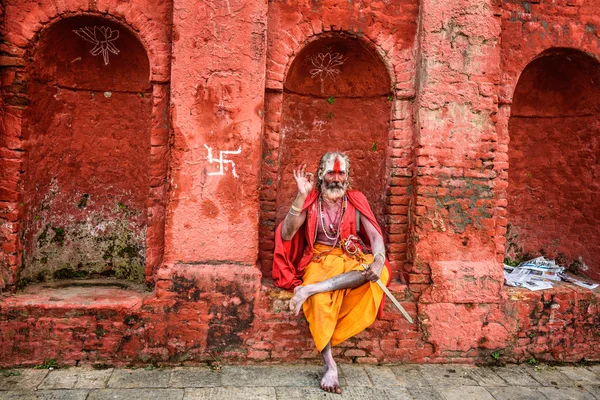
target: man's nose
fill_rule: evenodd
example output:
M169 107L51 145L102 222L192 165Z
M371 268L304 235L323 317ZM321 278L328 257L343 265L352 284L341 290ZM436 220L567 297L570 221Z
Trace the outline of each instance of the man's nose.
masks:
M342 177L340 173L334 173L334 176L333 177L334 181L339 182L342 180Z

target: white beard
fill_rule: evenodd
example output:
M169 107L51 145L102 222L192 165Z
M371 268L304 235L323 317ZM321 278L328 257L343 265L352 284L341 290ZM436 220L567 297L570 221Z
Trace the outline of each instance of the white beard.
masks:
M332 201L336 201L343 197L344 196L346 191L345 187L343 188L336 188L324 189L322 192L324 200L325 199Z

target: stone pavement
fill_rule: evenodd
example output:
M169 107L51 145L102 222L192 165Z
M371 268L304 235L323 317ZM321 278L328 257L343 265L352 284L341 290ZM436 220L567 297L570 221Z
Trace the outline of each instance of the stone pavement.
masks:
M600 365L580 366L513 365L500 367L478 367L459 365L408 365L380 366L341 364L340 371L344 393L340 395L325 393L318 388L320 367L315 365L224 366L216 370L205 367L195 367L120 369L94 369L82 367L49 370L43 369L16 369L0 370L0 400L29 399L68 400L132 399L153 400L238 399L287 399L291 400L330 399L399 399L480 400L565 400L569 399L600 400Z

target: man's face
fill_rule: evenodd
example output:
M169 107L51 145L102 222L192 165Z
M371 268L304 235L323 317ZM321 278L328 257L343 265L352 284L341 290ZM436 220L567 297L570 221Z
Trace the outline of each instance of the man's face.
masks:
M333 156L327 160L326 159L321 190L324 197L332 200L336 200L340 198L344 195L347 188L347 166L345 160L340 157Z

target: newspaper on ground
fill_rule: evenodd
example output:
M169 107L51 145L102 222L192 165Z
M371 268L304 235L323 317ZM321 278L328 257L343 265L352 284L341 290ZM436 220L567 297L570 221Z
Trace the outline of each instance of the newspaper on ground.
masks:
M549 260L542 256L523 262L515 267L504 264L504 271L505 281L508 286L523 287L533 291L547 289L554 287L551 281L564 281L592 290L600 286L595 283L577 279L565 274L565 268L560 266L553 260Z
M592 290L596 289L599 285L596 283L585 281L579 280L563 273L558 274L562 280L572 283L578 286L586 288Z

